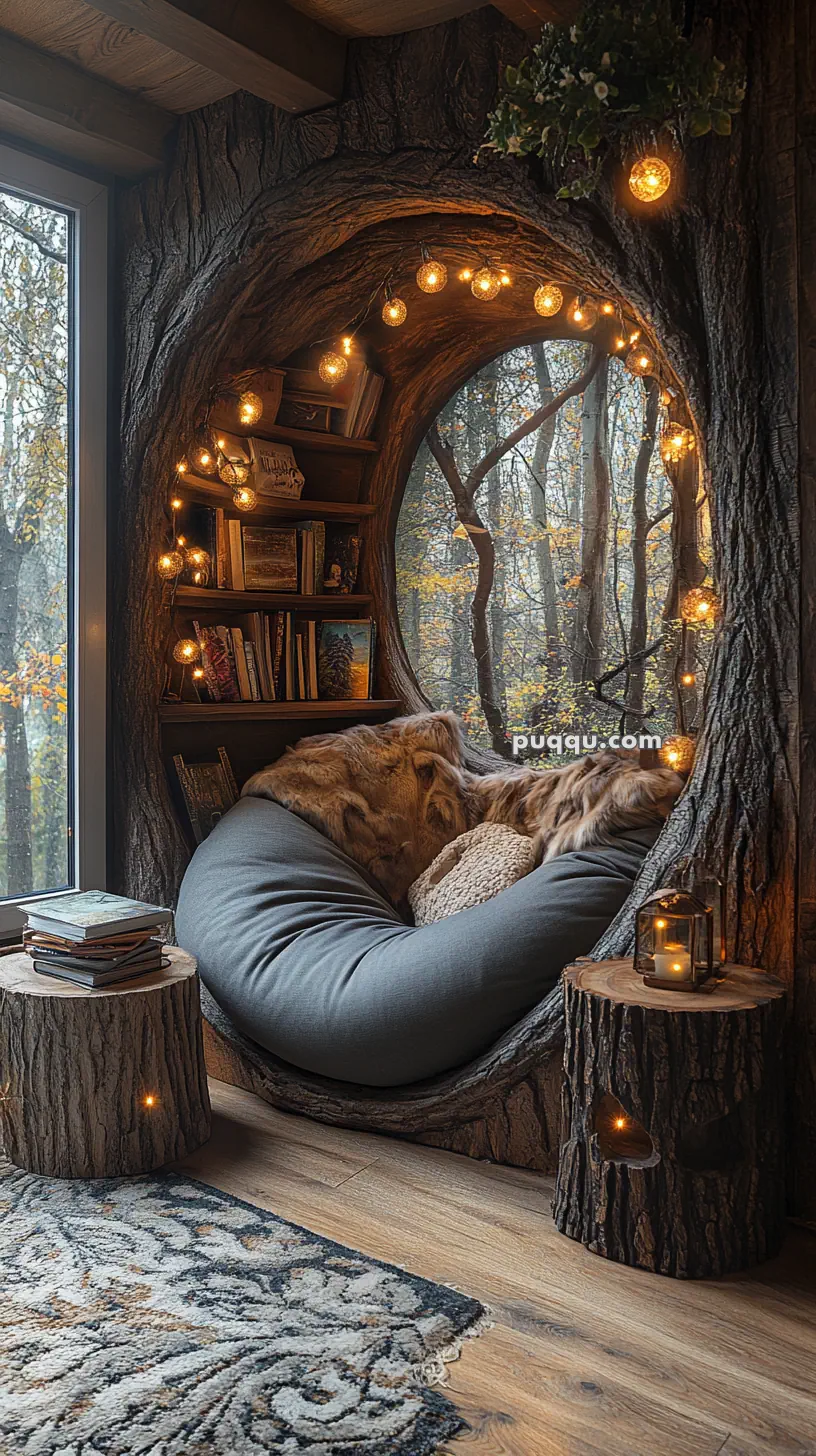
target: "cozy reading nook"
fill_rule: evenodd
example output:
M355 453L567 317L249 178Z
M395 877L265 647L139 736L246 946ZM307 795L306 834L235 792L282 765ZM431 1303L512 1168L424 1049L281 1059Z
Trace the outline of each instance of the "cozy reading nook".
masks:
M816 40L805 0L706 3L299 1L12 4L2 26L0 398L0 1238L8 1281L0 1363L0 1449L40 1452L371 1452L727 1456L816 1451L813 1371L816 1103L811 619L814 590L813 130Z

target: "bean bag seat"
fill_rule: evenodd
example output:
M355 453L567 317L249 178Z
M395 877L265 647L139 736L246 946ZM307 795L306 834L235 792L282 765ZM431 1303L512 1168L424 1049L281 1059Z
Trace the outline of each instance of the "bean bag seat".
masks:
M182 884L176 918L178 944L196 957L203 983L236 1028L278 1058L320 1076L373 1087L409 1085L466 1062L491 1044L552 990L564 965L590 950L622 906L660 826L631 830L611 845L569 853L542 865L493 899L422 928L405 924L375 885L351 859L310 825L271 800L246 796L228 812L194 854Z

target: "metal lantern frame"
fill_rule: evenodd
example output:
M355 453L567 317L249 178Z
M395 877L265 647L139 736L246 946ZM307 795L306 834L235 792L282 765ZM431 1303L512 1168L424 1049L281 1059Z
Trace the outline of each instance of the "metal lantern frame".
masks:
M714 974L713 908L685 890L665 885L645 899L637 911L634 965L647 985L666 990L692 992L697 990ZM687 927L685 942L679 953L688 956L690 974L685 977L662 975L656 961L656 955L664 955L667 951L657 951L658 921L664 917L669 922L684 922Z

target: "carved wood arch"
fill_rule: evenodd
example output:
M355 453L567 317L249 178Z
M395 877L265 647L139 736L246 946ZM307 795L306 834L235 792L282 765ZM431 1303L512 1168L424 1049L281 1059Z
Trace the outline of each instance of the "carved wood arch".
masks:
M715 46L746 59L750 90L733 139L708 137L688 147L684 199L668 213L637 219L617 199L611 175L591 203L560 202L539 163L497 159L473 166L501 63L516 58L521 38L489 8L432 30L353 46L347 93L338 106L295 119L240 93L181 120L178 145L165 173L130 190L121 201L122 453L114 592L113 664L117 875L121 887L150 898L172 897L187 858L163 780L156 715L162 642L158 584L151 569L178 443L191 429L215 380L247 366L279 362L306 340L337 335L376 275L381 232L463 225L526 250L534 239L543 272L548 257L577 260L588 288L613 287L646 323L683 388L707 455L715 564L725 608L696 766L687 791L644 869L640 892L652 887L677 854L699 852L729 883L729 956L792 980L798 760L799 569L796 417L796 231L793 138L795 54L794 0L770 11L757 0L724 0L713 7ZM421 425L405 378L395 361L390 385L395 405L382 413L387 437L373 489L393 492ZM518 1071L528 1053L538 1059L559 1040L558 1009L544 1003L512 1035L490 1096L527 1095ZM631 940L632 908L627 906L595 953L622 954ZM388 536L375 533L369 558L372 586L389 570ZM429 413L456 384L456 364L435 359L442 383L424 401ZM508 345L506 334L473 347L465 372ZM433 359L414 359L406 334L400 360L428 380ZM397 679L400 661L391 623L384 642Z

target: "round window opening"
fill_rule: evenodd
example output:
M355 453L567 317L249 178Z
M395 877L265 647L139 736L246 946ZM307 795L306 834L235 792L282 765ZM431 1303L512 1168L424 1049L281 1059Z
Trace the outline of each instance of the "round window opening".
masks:
M679 768L683 744L694 740L713 635L710 583L711 544L708 506L701 488L696 441L674 397L653 376L640 377L615 357L604 358L587 388L506 449L508 438L587 370L591 348L578 340L552 340L510 350L476 373L448 402L416 454L395 532L398 608L404 644L419 686L435 708L453 709L463 719L472 741L504 753L544 753L556 763L606 745L648 747L663 743L661 758Z

